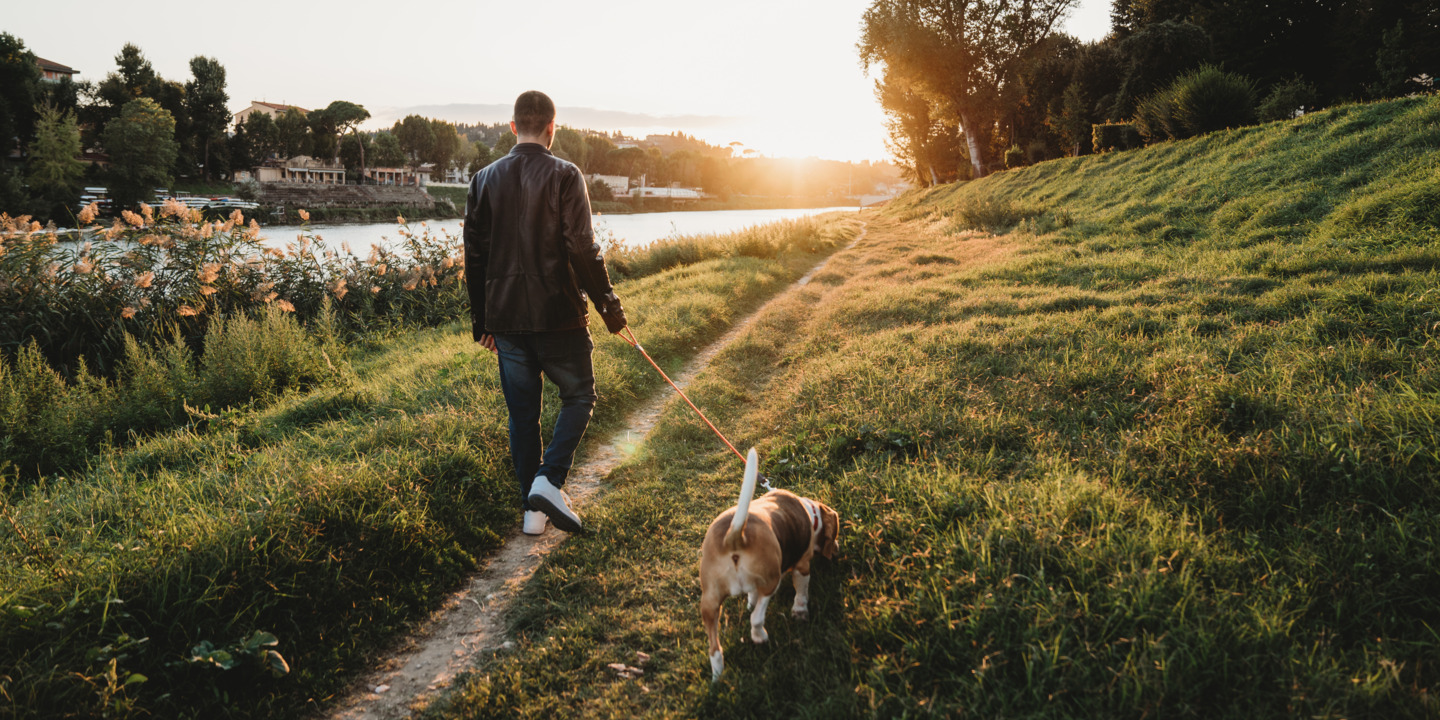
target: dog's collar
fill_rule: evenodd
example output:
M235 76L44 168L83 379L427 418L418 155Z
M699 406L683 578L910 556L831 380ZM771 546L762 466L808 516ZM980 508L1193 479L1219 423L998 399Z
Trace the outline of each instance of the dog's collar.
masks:
M800 498L801 503L805 508L810 519L812 527L812 535L819 532L822 522L822 516L820 511L816 504L805 498Z

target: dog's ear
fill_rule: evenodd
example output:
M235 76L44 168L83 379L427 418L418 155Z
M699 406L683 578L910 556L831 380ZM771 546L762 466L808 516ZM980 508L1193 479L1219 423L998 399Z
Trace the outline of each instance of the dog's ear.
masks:
M817 542L820 546L820 553L828 559L833 559L838 550L838 540L839 520L838 513L826 505L821 504L822 526Z

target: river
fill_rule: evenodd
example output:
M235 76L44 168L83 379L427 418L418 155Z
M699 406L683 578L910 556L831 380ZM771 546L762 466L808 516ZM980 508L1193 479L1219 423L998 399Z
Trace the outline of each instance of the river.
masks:
M592 219L598 236L611 233L630 247L640 247L669 236L728 233L763 224L834 211L856 212L857 207L842 207L789 209L732 210L595 215ZM312 225L312 231L323 237L329 247L338 247L341 242L347 243L357 253L364 255L372 245L394 243L398 238L396 223L356 224ZM293 240L299 229L294 227L270 227L262 229L262 236L280 244ZM425 220L430 229L437 231L444 230L458 235L461 221L457 219ZM411 231L419 231L419 220L411 223Z

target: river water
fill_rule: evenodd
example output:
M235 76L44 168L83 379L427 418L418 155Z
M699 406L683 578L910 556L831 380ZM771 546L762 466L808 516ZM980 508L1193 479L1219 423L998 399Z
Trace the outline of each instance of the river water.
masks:
M699 211L599 215L591 216L597 235L612 234L628 246L641 247L663 238L679 235L730 233L758 225L834 211L856 212L857 208L850 206L823 208ZM328 246L337 247L344 241L358 254L365 255L374 244L389 245L399 240L396 223L312 225L311 230L322 237ZM299 228L278 226L264 228L261 235L279 246L293 240ZM458 236L460 231L460 219L425 220L431 231L448 231ZM410 224L411 231L420 231L419 220Z

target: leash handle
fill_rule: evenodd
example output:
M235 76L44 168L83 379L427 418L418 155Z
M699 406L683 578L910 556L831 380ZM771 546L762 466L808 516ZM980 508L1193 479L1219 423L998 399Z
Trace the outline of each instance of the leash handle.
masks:
M745 456L741 453L670 378L648 354L641 345L631 329L627 326L615 335L639 351L642 355L705 423L721 440L742 463L746 462ZM767 476L759 475L760 484L768 491L772 489Z

